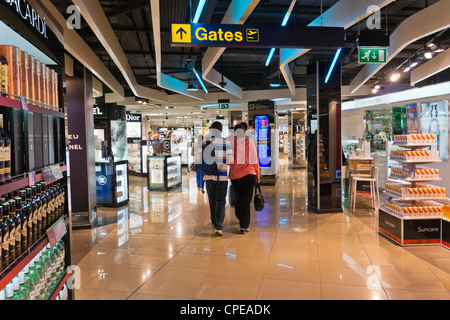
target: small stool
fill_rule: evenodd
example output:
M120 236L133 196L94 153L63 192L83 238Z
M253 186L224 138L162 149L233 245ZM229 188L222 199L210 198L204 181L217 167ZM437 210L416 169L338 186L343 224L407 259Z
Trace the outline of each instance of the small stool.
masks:
M378 185L378 168L374 166L371 171L371 174L366 176L360 175L351 175L350 196L350 205L352 206L353 212L355 211L357 194L357 184L359 181L370 182L371 194L373 205L376 208L378 208L380 204L380 201Z

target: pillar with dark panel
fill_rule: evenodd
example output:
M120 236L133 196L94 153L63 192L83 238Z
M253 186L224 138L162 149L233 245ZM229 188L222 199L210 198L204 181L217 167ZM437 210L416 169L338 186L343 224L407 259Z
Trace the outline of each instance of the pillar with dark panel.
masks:
M315 61L308 66L307 71L307 113L308 133L306 138L307 142L308 162L308 210L317 213L335 213L342 212L342 181L341 177L342 167L341 109L341 66L338 61L332 69L332 61ZM327 78L331 67L332 71Z
M93 103L92 74L82 65L74 60L73 73L66 77L66 93L68 128L68 143L69 155L72 220L74 229L91 228L95 226L97 219L96 209L97 203L96 186L95 171L94 119L93 112Z

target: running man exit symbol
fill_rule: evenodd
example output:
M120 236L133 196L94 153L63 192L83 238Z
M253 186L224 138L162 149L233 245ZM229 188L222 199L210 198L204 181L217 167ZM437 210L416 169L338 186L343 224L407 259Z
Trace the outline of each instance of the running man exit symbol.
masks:
M259 42L259 30L257 29L248 29L246 30L247 42Z
M387 59L387 50L382 48L359 48L359 63L361 64L374 63L385 63L387 62L386 57Z

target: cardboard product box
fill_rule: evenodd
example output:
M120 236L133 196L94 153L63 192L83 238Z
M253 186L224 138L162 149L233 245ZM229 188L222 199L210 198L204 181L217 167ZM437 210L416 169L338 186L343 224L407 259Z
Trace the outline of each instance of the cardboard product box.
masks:
M33 125L34 134L35 166L35 170L42 169L44 165L43 162L43 142L42 121L42 115L39 113L34 113L33 116L33 121L34 127Z
M66 153L65 132L65 121L66 120L55 117L54 120L55 144L56 143L55 147L56 151L56 159L55 159L57 163L62 163L66 161Z
M35 101L42 102L42 65L40 61L35 59Z
M24 151L25 155L24 166L24 172L31 172L36 169L35 162L35 149L34 144L35 140L34 131L34 113L30 112L24 112Z
M47 65L46 67L46 72L45 76L46 76L45 80L46 84L46 94L47 98L46 100L48 105L52 105L52 96L53 92L50 78L51 70Z
M29 71L28 78L28 89L29 99L34 100L36 100L36 93L35 80L36 74L35 76L36 70L36 64L34 56L29 55L29 66L28 73Z
M21 67L21 76L20 74L21 80L21 96L27 98L25 99L30 99L28 81L29 83L29 70L30 66L29 59L29 55L28 53L24 51L20 51L20 57L21 63L20 61Z
M54 123L54 117L50 116L47 117L48 121L48 138L49 158L49 164L52 165L56 163L55 148L56 144L55 142Z
M16 109L8 108L7 115L5 125L5 130L10 138L11 140L11 173L12 177L18 176L24 173L24 111Z
M46 83L46 65L41 63L41 74L40 78L41 86L40 92L41 90L41 100L40 100L43 104L47 104L47 99L46 90L47 92Z
M7 60L8 64L8 94L14 96L21 96L21 80L20 76L21 72L20 55L20 49L14 46L0 45L0 54L4 56Z
M43 156L43 165L44 167L49 165L49 133L48 120L48 116L46 115L42 115L42 136L43 150L42 148Z

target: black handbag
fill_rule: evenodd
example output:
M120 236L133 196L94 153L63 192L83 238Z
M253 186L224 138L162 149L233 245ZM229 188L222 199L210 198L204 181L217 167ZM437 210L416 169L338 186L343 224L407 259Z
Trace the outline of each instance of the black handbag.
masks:
M255 207L256 212L260 212L264 209L265 205L265 201L261 191L261 188L259 183L257 183L255 187L254 208Z

